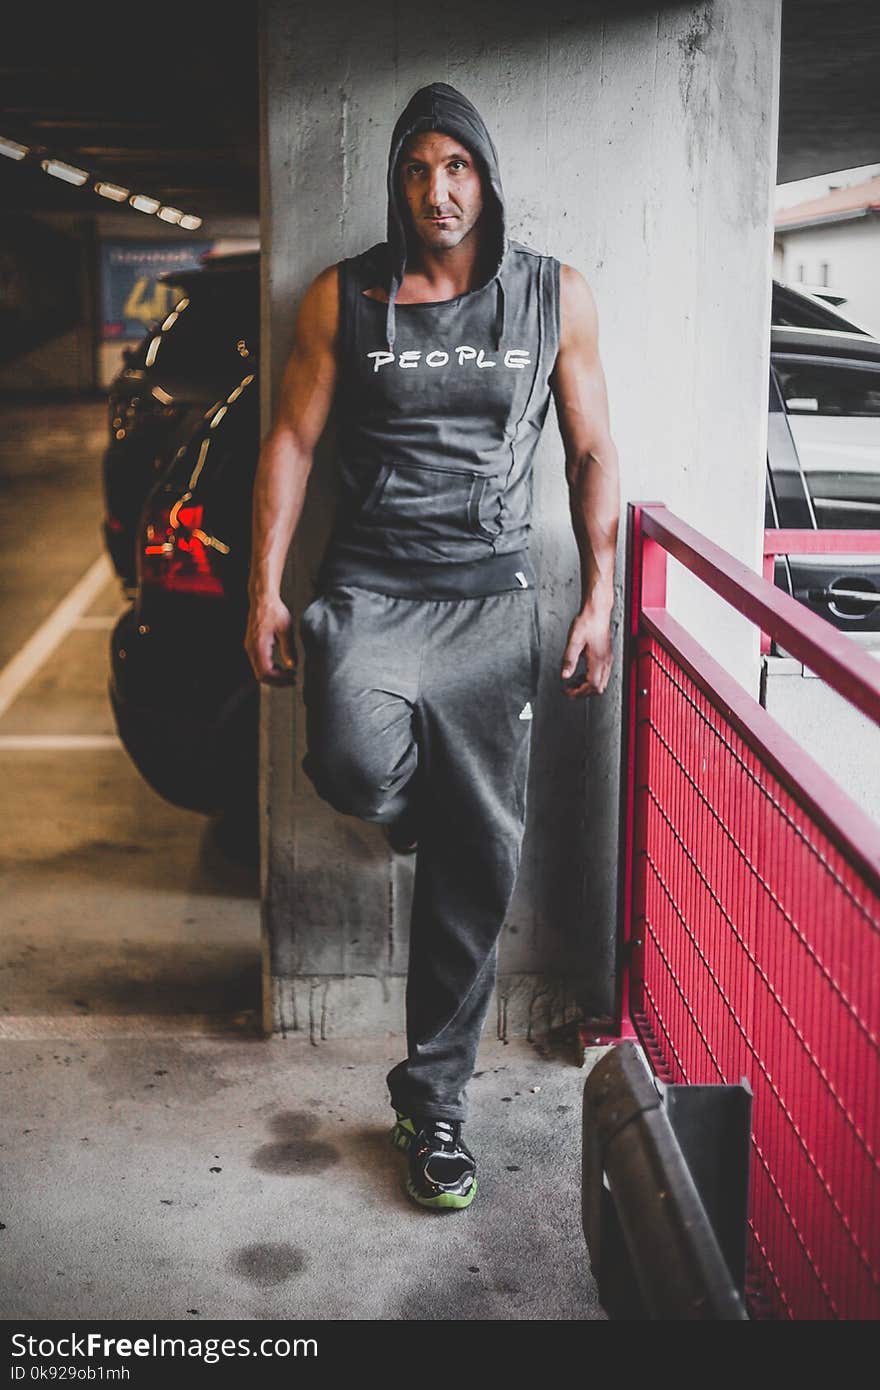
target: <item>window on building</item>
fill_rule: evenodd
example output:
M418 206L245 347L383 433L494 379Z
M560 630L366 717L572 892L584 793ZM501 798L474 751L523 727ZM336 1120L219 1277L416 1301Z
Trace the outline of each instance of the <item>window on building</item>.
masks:
M829 284L829 262L820 262L820 283L823 287L827 287Z
M797 271L796 275L797 281L803 283L805 279L805 268L803 263L799 263L797 266Z

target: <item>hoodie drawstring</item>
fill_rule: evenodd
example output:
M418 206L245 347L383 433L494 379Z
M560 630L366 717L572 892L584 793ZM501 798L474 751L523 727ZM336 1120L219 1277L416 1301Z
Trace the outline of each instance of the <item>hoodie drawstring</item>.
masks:
M505 325L505 293L500 274L496 278L496 308L493 326L494 342L494 348L500 351Z
M392 274L389 290L389 295L386 316L386 332L387 350L393 353L396 334L396 325L395 302L398 291L400 287L400 282L396 274Z

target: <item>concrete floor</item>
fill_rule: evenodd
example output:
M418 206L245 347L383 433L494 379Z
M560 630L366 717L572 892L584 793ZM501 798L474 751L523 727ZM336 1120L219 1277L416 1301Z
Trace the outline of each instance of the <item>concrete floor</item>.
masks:
M93 1039L58 1037L1 1044L5 1089L9 1095L1 1143L5 1190L0 1213L7 1269L16 1273L0 1307L2 1318L275 1319L590 1319L597 1315L579 1219L579 1073L521 1043L484 1047L471 1089L473 1118L466 1130L480 1165L480 1190L472 1208L460 1213L425 1213L412 1205L401 1187L406 1160L390 1148L383 1076L398 1054L396 1040L311 1045L305 1040L146 1036Z
M4 1080L0 1214L5 1281L0 1290L0 1318L123 1318L600 1319L579 1222L580 1102L585 1075L572 1058L521 1042L484 1044L473 1083L467 1136L480 1161L480 1194L468 1212L439 1215L414 1208L401 1189L405 1160L390 1147L384 1074L401 1053L402 1038L322 1043L259 1037L259 901L255 870L225 858L211 823L162 802L142 781L117 742L105 691L109 629L123 602L109 571L82 614L25 681L0 718L0 861L4 883L0 978L0 1070ZM13 500L0 519L0 588L5 600L0 690L17 653L98 557L103 405L0 407L0 484Z

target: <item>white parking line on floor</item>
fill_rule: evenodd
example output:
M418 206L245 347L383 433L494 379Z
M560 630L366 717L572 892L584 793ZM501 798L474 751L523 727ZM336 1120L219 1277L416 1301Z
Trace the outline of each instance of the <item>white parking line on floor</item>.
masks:
M56 648L77 623L105 585L112 579L113 575L108 556L101 554L24 645L0 672L0 718Z
M90 750L122 747L120 739L114 735L75 735L53 734L37 734L33 735L0 735L0 751L73 750Z
M89 615L79 618L74 625L77 630L110 630L115 626L120 614L113 615Z

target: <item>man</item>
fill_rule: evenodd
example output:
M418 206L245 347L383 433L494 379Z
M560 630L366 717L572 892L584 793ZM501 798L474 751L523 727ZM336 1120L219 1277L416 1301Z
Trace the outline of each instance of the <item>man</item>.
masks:
M263 444L256 480L247 650L258 679L271 684L293 679L296 665L290 613L279 596L286 553L300 517L314 450L335 398L342 484L334 528L320 568L316 594L300 618L308 751L302 765L320 795L341 812L384 824L393 848L417 849L406 1002L408 1056L388 1073L395 1145L408 1153L407 1191L421 1205L443 1209L466 1208L477 1192L475 1158L461 1137L466 1095L496 975L498 941L518 871L525 818L531 723L541 657L535 577L528 553L534 450L553 394L564 445L573 525L581 562L581 604L570 625L560 673L566 698L602 693L611 667L610 623L619 503L616 452L610 436L593 298L580 272L507 237L497 153L476 107L450 85L435 82L415 93L394 127L389 158L387 241L321 272L304 295L274 425ZM583 656L584 677L569 680Z

